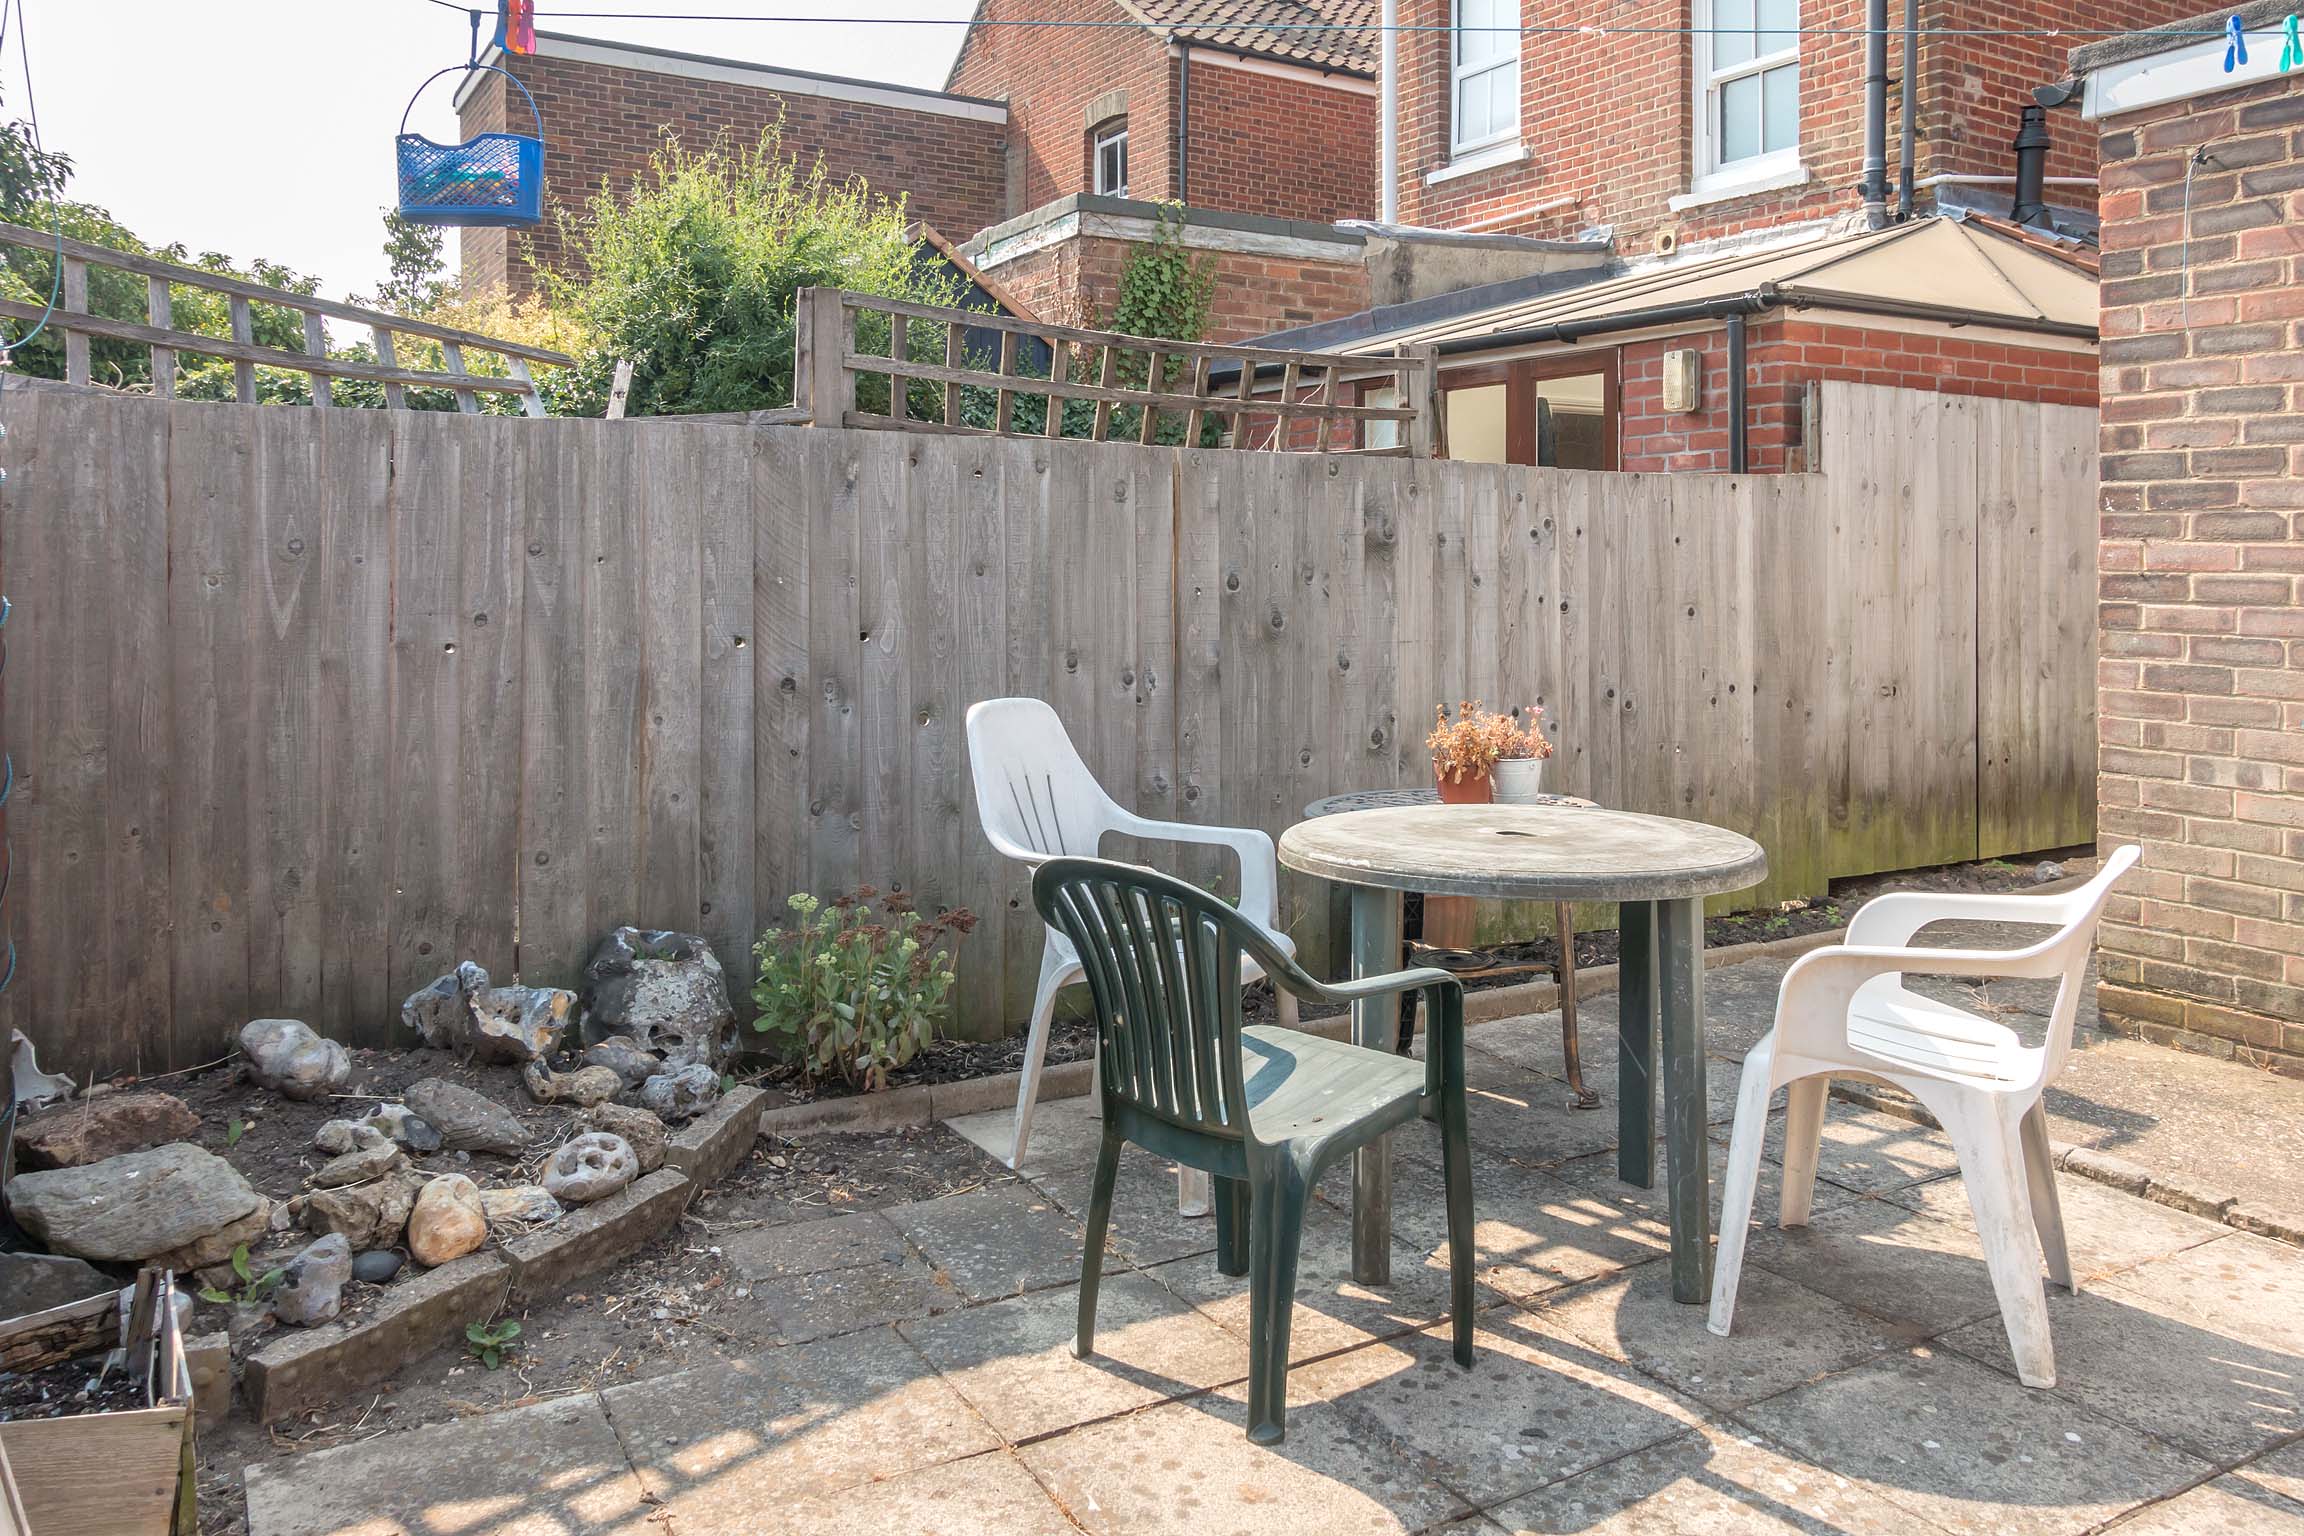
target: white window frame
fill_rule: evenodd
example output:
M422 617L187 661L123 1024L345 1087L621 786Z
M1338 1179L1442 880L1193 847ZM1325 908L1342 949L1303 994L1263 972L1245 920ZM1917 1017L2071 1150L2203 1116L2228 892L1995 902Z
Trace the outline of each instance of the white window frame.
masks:
M1095 131L1091 146L1091 187L1096 194L1120 197L1128 197L1128 131L1126 118L1117 120L1117 126L1108 125ZM1106 186L1104 165L1106 149L1118 148L1121 176L1117 187Z
M1795 106L1795 138L1791 146L1723 164L1717 159L1721 147L1712 127L1719 91L1732 80L1761 74L1788 64L1800 68L1800 32L1794 30L1790 47L1754 57L1717 73L1713 69L1714 0L1690 0L1692 83L1692 193L1700 194L1790 186L1806 179L1800 157L1800 131L1805 125L1799 106ZM1796 9L1794 27L1800 25Z
M1466 35L1462 13L1463 0L1451 0L1449 129L1451 158L1459 158L1516 141L1520 130L1520 92L1521 40L1516 38L1500 59L1484 62L1467 72L1462 55ZM1468 79L1486 76L1502 70L1510 70L1513 77L1512 112L1509 120L1499 129L1471 140L1462 136L1462 86ZM1517 2L1511 7L1517 24L1520 14Z

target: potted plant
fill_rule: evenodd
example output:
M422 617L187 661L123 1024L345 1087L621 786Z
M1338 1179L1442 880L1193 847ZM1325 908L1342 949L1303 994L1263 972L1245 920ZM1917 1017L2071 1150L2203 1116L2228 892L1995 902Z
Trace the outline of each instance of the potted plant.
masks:
M1495 802L1507 804L1534 803L1542 793L1543 764L1555 750L1541 728L1542 705L1529 705L1520 710L1521 723L1515 723L1508 717L1497 717L1504 721L1499 756L1491 770Z
M1436 706L1436 723L1427 740L1441 802L1448 804L1485 804L1495 799L1492 772L1504 752L1507 735L1513 733L1509 717L1485 712L1476 701L1463 701L1452 721L1443 706Z

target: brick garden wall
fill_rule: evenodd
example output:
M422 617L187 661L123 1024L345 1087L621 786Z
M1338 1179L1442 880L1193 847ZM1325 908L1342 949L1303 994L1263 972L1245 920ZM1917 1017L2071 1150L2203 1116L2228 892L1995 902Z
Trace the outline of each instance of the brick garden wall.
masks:
M1196 253L1215 270L1216 280L1206 339L1235 342L1356 312L1370 304L1367 270L1358 263L1330 263L1235 252L1209 251ZM1098 327L1108 320L1117 301L1119 278L1135 245L1130 240L1083 235L989 268L988 273L1038 318L1050 322Z
M546 223L531 231L469 229L460 232L461 265L467 285L525 295L534 288L536 267L563 264L568 257L550 213L555 207L578 208L604 185L627 184L670 133L694 148L725 134L739 143L752 144L781 116L786 150L821 163L834 178L863 177L877 191L906 198L910 212L959 241L1006 213L1007 132L1000 124L928 111L916 111L572 59L533 56L502 60L527 85L545 122ZM464 107L461 126L467 135L506 128L506 94L513 95L514 128L532 132L525 106L501 76L486 75Z
M2174 1043L2230 1054L2238 1050L2304 1074L2304 157L2304 74L2109 118L2102 125L2104 245L2100 662L2100 827L2105 840L2141 842L2145 865L2109 909L2103 935L2101 1006L2107 1020ZM2205 144L2214 160L2193 173L2189 241L2182 209L2186 157Z

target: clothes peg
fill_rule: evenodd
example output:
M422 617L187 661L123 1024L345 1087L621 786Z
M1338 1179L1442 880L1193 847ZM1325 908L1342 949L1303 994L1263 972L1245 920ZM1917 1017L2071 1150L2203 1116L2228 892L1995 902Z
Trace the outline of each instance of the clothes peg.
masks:
M2279 67L2284 74L2298 67L2304 67L2304 40L2300 40L2298 15L2291 12L2285 19L2283 48Z
M2243 21L2236 13L2228 19L2227 34L2227 45L2223 62L2223 72L2233 73L2238 66L2245 65L2248 60Z

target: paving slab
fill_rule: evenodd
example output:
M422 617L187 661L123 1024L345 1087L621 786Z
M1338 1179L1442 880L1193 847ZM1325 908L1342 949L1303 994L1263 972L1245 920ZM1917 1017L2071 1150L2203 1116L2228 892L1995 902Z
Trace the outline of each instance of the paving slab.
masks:
M898 1262L832 1269L751 1284L749 1302L764 1313L782 1340L795 1344L950 1311L963 1305L964 1298L948 1279L917 1257L907 1256Z
M925 1468L831 1494L777 1490L768 1503L734 1507L680 1508L671 1536L758 1536L771 1529L779 1536L855 1536L868 1531L900 1536L1077 1536L1077 1529L1013 1453L1001 1449L969 1460Z
M1482 1314L1470 1370L1455 1364L1449 1330L1437 1328L1303 1366L1292 1374L1290 1391L1339 1408L1367 1433L1401 1449L1425 1473L1484 1508L1681 1433L1701 1420L1701 1409L1532 1315L1508 1308Z
M1226 1391L1070 1431L1021 1449L1021 1458L1086 1531L1099 1536L1407 1536L1467 1512L1469 1506L1355 1421L1324 1403L1291 1404L1284 1443L1265 1448L1248 1441L1243 1395Z
M1018 1170L1026 1179L1048 1174L1086 1171L1093 1166L1103 1130L1094 1094L1044 1101L1038 1104L1024 1168ZM1013 1146L1014 1110L1008 1107L949 1118L945 1124L1005 1166Z
M721 1239L722 1254L740 1280L755 1281L801 1276L823 1271L879 1264L900 1264L910 1253L904 1236L877 1211L867 1211L757 1228L730 1234Z
M1755 1438L1707 1425L1489 1510L1490 1529L1522 1536L1577 1532L1582 1536L1911 1536L1924 1529L1909 1513L1841 1477L1791 1457Z
M705 1366L611 1389L601 1394L611 1426L648 1494L672 1512L678 1536L718 1529L729 1514L748 1511L756 1532L761 1512L801 1489L818 1495L983 1452L1001 1443L983 1419L893 1330L885 1327L810 1344L767 1350L750 1360Z
M1639 1219L1623 1207L1538 1170L1475 1154L1473 1164L1474 1245L1480 1281L1500 1294L1519 1300L1664 1256L1670 1245L1663 1227ZM1432 1267L1444 1269L1448 1261L1444 1184L1437 1147L1411 1146L1395 1154L1393 1166L1393 1229L1396 1239ZM1337 1198L1349 1200L1348 1183Z
M1973 1226L1935 1219L1882 1200L1862 1200L1813 1215L1809 1227L1792 1229L1756 1225L1747 1240L1746 1266L1773 1272L1875 1316L1935 1333L1998 1316L1997 1302Z
M1924 1347L1848 1371L1742 1409L1738 1418L1810 1464L1829 1469L1939 1528L1969 1536L2062 1536L2091 1529L2131 1507L2172 1494L2207 1475L2212 1467L2164 1442L2089 1412L2054 1392L2033 1390L1955 1353Z
M1016 1443L1246 1377L1246 1344L1142 1273L1125 1272L1106 1276L1099 1292L1096 1355L1086 1360L1074 1356L1078 1286L1043 1291L903 1325L900 1331L999 1432Z
M2231 1235L2226 1226L2109 1188L2090 1179L2060 1173L2056 1182L2070 1260L2083 1286L2141 1264ZM1964 1180L1955 1177L1906 1187L1883 1196L1888 1201L1952 1224L1975 1228Z
M1010 1183L885 1209L883 1216L970 1301L988 1300L1079 1280L1084 1239L1081 1225L1044 1193L1029 1184Z
M1516 1081L1467 1091L1467 1112L1470 1142L1476 1150L1533 1165L1553 1164L1616 1146L1616 1117L1610 1112L1569 1110L1557 1079L1527 1074ZM1395 1136L1395 1146L1437 1139L1433 1133L1412 1128Z
M1626 1211L1635 1218L1631 1230L1653 1237L1659 1243L1668 1244L1669 1222L1666 1147L1659 1136L1654 1153L1656 1184L1648 1189L1624 1182L1619 1176L1614 1152L1578 1159L1544 1170L1548 1175ZM1774 1224L1779 1176L1776 1165L1764 1162L1752 1218L1755 1224ZM1811 1208L1813 1215L1866 1198L1820 1177L1815 1186ZM1726 1143L1715 1141L1708 1159L1708 1201L1716 1217L1721 1206L1726 1159Z
M399 1433L251 1467L246 1472L249 1536L592 1536L665 1536L638 1476L629 1465L597 1397L587 1394Z
M2226 1476L2149 1507L2116 1528L2120 1536L2304 1536L2304 1505L2237 1476Z
M2073 1296L2051 1291L2049 1311L2057 1362L2057 1393L2213 1461L2227 1463L2258 1454L2304 1431L2304 1398L2297 1390L2304 1363L2304 1265L2286 1245L2238 1233L2131 1270ZM2005 1334L1988 1321L1945 1336L1945 1345L2001 1369L2009 1369Z
M2263 1456L2236 1469L2237 1475L2271 1489L2299 1502L2304 1502L2304 1440L2299 1440Z
M1176 1166L1132 1145L1123 1151L1116 1179L1107 1242L1127 1260L1141 1266L1213 1251L1216 1241L1214 1221L1208 1216L1186 1217L1179 1213ZM1085 1218L1093 1183L1092 1166L1031 1177L1030 1182L1077 1221Z
M1883 1194L1959 1172L1958 1157L1944 1132L1891 1115L1828 1098L1819 1142L1818 1177L1860 1194ZM1781 1187L1780 1176L1786 1120L1781 1113L1771 1114L1763 1146L1765 1160L1760 1189L1772 1212ZM1726 1129L1715 1129L1716 1158L1724 1160L1732 1138Z
M1538 1318L1612 1359L1621 1360L1710 1407L1726 1409L1779 1393L1839 1370L1882 1357L1919 1342L1918 1330L1863 1313L1762 1269L1748 1267L1740 1286L1733 1333L1725 1340L1710 1333L1705 1323L1708 1308L1673 1301L1668 1266L1649 1265L1544 1298L1533 1306Z

